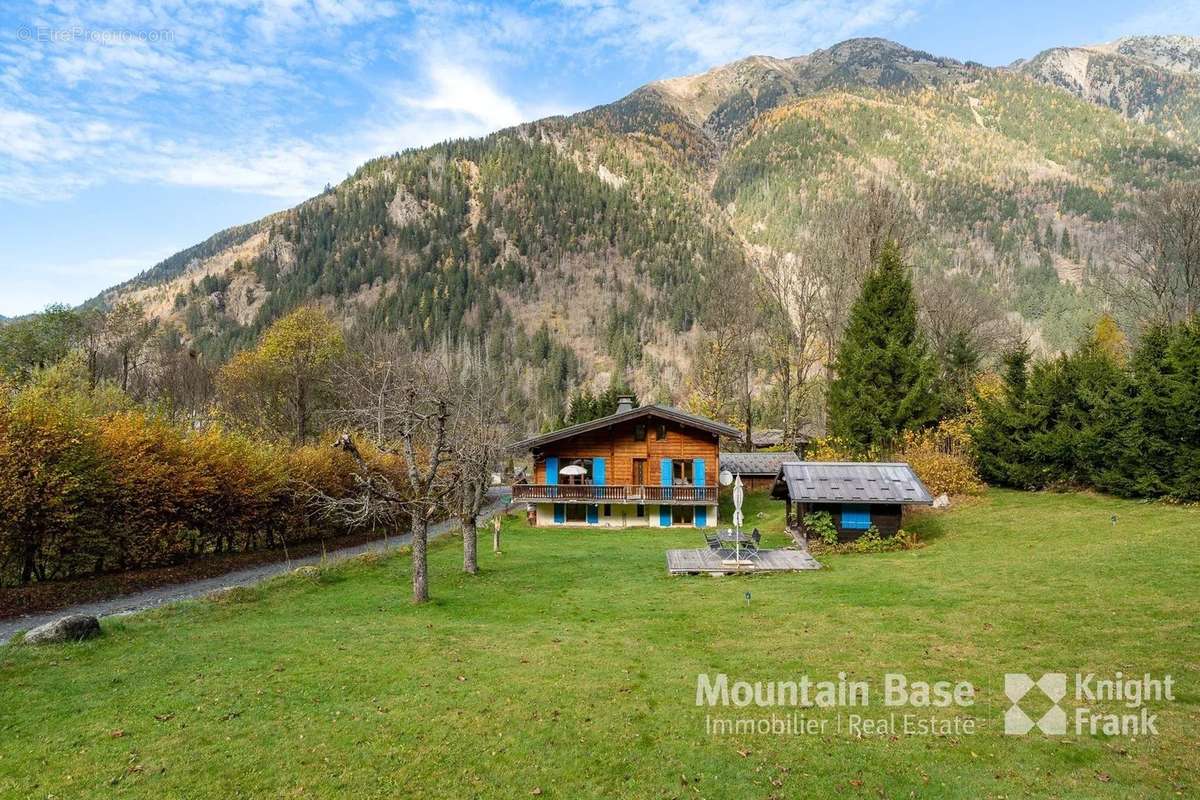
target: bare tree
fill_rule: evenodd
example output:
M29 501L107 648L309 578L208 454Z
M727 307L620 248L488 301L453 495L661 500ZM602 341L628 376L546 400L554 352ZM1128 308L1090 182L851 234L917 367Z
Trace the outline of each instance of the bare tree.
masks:
M788 254L782 256L772 254L758 259L758 286L768 344L766 351L780 391L784 440L794 444L801 427L794 414L798 402L808 394L813 369L819 360L821 279L804 255Z
M378 519L386 522L407 516L411 537L413 603L425 603L429 598L427 552L429 522L444 509L454 487L451 446L452 422L460 391L444 358L412 354L395 338L370 343L358 357L348 360L341 369L339 379L346 403L334 416L345 427L370 440L381 454L401 458L403 479L400 486L389 472L363 458L350 433L343 434L335 445L353 455L361 470L356 477L360 491L355 497L344 499L323 499L327 506L358 524Z
M470 574L478 573L477 544L478 519L484 503L492 472L502 455L509 431L507 410L503 401L500 382L480 357L468 356L461 370L459 401L456 406L451 440L460 492L459 514L463 543L463 570Z
M751 394L754 384L750 374L754 366L754 343L757 336L756 316L758 311L754 291L754 277L744 262L729 265L719 281L712 281L707 288L702 307L702 332L693 349L691 377L687 404L693 412L716 419L728 421L740 420L745 423L749 436L753 409Z
M828 204L815 215L812 228L813 241L805 259L821 283L820 298L821 329L826 346L826 367L831 371L850 309L861 288L862 281L877 261L884 245L889 240L896 242L902 252L907 250L914 225L912 212L906 200L884 184L873 180L847 204Z
M965 275L942 275L924 279L919 283L920 309L923 326L935 354L943 367L947 362L947 357L955 343L964 341L983 359L996 358L1020 342L1020 330L1018 325L1007 318L1001 305L992 297Z
M1144 309L1148 314L1168 323L1189 318L1200 309L1200 184L1180 182L1169 186L1144 198L1126 229L1126 245L1123 260L1125 274L1109 285L1109 292L1119 300L1129 302Z

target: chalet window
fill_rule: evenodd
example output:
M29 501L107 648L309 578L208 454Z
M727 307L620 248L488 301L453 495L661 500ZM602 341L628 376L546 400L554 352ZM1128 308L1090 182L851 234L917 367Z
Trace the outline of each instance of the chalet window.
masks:
M612 514L612 508L611 504L604 504L603 513L604 517L610 517Z
M586 506L581 504L566 504L566 522L586 522Z
M690 506L672 506L672 524L693 524L694 518L694 507Z
M693 480L693 460L677 460L672 461L673 473L673 485L691 485Z
M635 517L642 518L646 516L646 510L645 505L640 504L636 505L635 512Z
M645 424L638 424L634 426L634 437L635 441L645 441L647 437L647 428Z
M656 439L661 440L665 439L667 435L667 427L665 423L659 423L656 427Z
M645 475L646 459L637 458L632 460L633 474L633 484L637 486L646 485Z

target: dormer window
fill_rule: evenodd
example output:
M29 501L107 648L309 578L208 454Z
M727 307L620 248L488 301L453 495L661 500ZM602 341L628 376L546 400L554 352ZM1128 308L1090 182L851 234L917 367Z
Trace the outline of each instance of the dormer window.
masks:
M659 423L656 427L656 439L660 440L664 440L667 435L667 427L665 423Z
M635 441L645 441L647 437L647 426L644 424L638 424L634 426L634 437Z

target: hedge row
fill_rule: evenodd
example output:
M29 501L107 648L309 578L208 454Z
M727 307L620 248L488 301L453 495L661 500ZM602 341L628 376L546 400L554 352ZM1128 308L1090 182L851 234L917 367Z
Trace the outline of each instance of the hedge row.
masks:
M188 431L137 409L96 414L95 404L78 396L56 396L51 393L25 392L0 399L0 586L176 564L203 554L273 548L348 532L342 525L314 512L313 495L344 496L353 491L353 464L347 455L327 445L290 449L272 446L216 428Z

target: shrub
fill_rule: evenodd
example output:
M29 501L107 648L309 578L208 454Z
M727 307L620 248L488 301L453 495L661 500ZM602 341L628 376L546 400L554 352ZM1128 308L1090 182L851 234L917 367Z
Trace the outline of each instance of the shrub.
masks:
M292 449L264 443L215 427L194 432L153 414L124 409L103 390L91 394L59 376L0 394L0 586L175 564L206 553L270 548L348 532L340 520L313 517L312 496L343 497L355 490L353 460L329 446ZM404 486L397 457L366 450L363 455L393 476L397 486Z
M838 534L830 513L826 511L809 512L803 517L803 522L806 532L828 545L835 545L838 541Z

